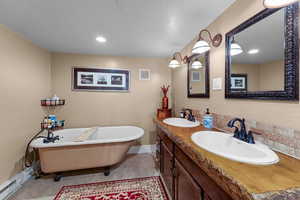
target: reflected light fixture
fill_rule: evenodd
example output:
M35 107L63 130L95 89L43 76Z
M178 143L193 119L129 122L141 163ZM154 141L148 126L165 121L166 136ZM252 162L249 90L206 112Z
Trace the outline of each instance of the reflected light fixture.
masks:
M263 3L266 8L279 8L287 6L294 3L298 2L300 0L264 0Z
M192 49L192 53L195 54L201 54L206 52L210 50L211 47L209 43L203 39L202 35L205 31L208 34L211 45L215 47L219 47L222 42L222 35L220 34L218 34L213 37L212 36L210 32L206 29L202 29L199 34L199 38L197 42L195 44Z
M96 41L98 41L100 43L104 43L108 40L106 38L102 36L98 36L97 38L96 36Z
M248 54L255 54L259 53L259 49L252 49L248 51Z
M179 52L175 52L173 55L173 57L169 64L170 69L171 68L175 68L180 67L182 63L187 63L187 57L186 55L183 59L181 53ZM179 62L177 58L179 57Z
M236 42L234 38L233 39L230 46L230 55L233 56L238 55L244 52L243 51L243 50L241 46Z
M198 60L195 60L192 64L192 66L191 64L192 69L199 69L203 67L202 63Z

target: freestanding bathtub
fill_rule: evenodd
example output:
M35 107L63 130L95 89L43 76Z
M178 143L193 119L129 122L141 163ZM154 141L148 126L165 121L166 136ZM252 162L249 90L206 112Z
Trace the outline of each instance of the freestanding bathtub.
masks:
M47 173L55 173L74 170L83 169L103 167L107 168L118 163L122 160L133 143L144 135L144 131L142 128L131 126L120 126L118 127L98 127L94 128L94 132L87 137L84 141L77 141L75 140L88 130L88 128L65 129L54 132L54 135L58 135L60 139L54 143L43 143L43 139L41 138L34 140L31 144L32 148L38 149L42 172ZM108 175L109 171L105 173Z

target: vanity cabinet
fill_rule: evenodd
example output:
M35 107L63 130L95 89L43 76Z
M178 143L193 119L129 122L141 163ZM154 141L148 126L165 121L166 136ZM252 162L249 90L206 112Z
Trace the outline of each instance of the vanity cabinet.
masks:
M204 172L201 168L180 149L160 128L157 128L157 149L156 160L164 183L169 193L173 200L232 200L232 198Z

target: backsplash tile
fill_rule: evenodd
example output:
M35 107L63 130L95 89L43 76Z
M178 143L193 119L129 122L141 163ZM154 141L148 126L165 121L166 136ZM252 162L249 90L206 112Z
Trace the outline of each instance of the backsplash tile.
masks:
M246 126L247 130L251 129L254 134L255 141L259 141L267 145L271 148L278 151L296 158L300 160L300 130L295 130L291 128L282 127L275 125L267 124L253 120L246 120ZM226 126L228 121L236 117L235 116L221 115L216 113L212 113L214 120L214 127L222 130L226 132L232 132L235 130ZM203 113L198 110L192 109L193 113L197 120L202 121L202 117Z

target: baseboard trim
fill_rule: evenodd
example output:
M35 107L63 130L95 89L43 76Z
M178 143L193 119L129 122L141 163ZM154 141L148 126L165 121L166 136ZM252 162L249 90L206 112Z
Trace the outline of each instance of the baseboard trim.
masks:
M154 154L156 149L156 145L141 145L139 146L133 146L129 149L128 154Z
M1 190L0 196L0 200L6 200L10 197L18 190L23 186L23 184L33 177L33 168L27 168L13 177L6 181L0 185L0 192Z

